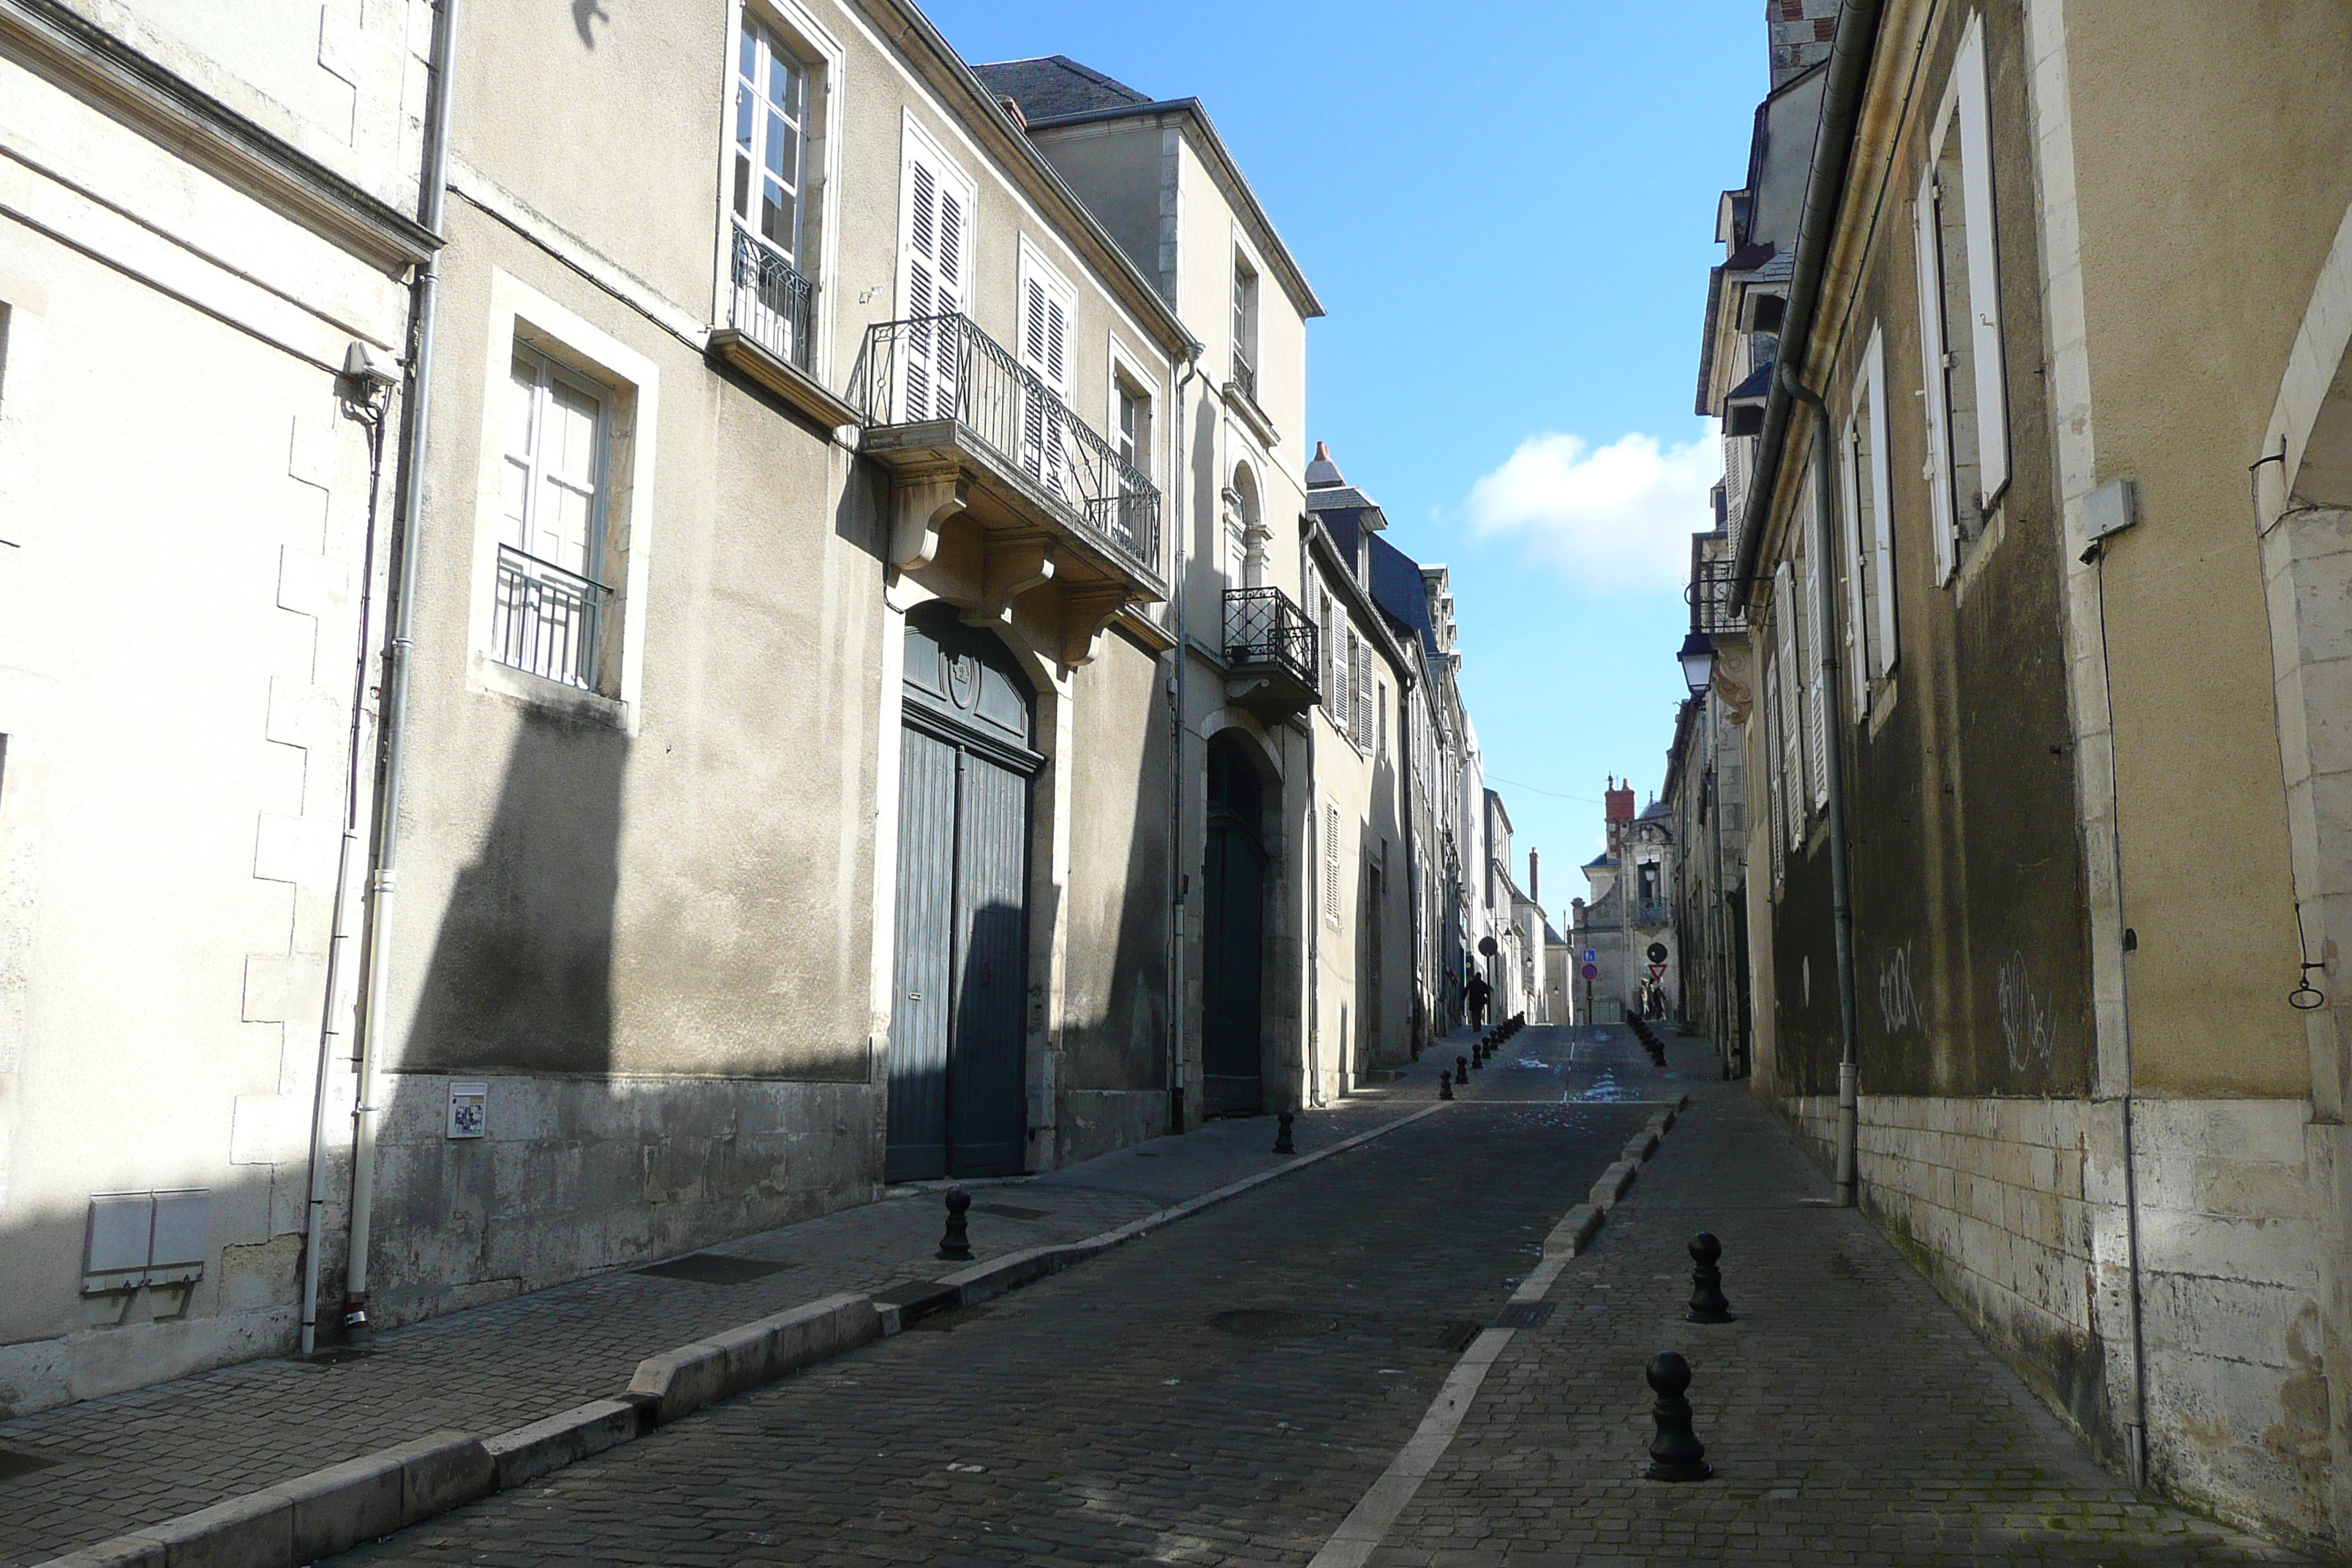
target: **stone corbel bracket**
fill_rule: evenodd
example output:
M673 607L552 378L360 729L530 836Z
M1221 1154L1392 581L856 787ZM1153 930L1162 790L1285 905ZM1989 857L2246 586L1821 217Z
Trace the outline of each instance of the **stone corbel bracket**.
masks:
M963 612L960 619L970 625L987 626L1010 620L1012 602L1022 594L1052 581L1056 571L1052 540L1044 533L992 533L988 537L984 558L982 603Z
M1104 584L1073 590L1064 595L1061 649L1058 661L1065 674L1092 660L1097 638L1125 606L1139 600L1125 588Z
M929 565L938 553L940 530L949 520L964 511L969 502L969 481L955 466L950 465L939 468L902 471L894 476L892 493L892 524L889 554L891 566L899 573L914 572Z

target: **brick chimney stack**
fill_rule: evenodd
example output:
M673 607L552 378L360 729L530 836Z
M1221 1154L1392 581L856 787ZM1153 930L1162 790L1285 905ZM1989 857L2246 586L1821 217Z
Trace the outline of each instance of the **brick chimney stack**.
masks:
M1609 787L1604 791L1606 822L1612 826L1631 823L1635 817L1635 795L1629 784L1620 785L1612 775Z
M1774 90L1829 57L1842 0L1767 0L1771 87Z
M1528 853L1528 900L1540 909L1539 888L1539 851L1531 848Z

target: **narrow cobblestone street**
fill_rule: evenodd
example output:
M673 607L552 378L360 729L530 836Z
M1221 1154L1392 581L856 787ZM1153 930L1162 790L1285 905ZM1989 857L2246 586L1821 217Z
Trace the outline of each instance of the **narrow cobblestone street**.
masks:
M1558 1278L1549 1322L1507 1345L1449 1448L1370 1562L1450 1568L1686 1563L2287 1563L2302 1560L2135 1496L2096 1466L1860 1216L1819 1206L1828 1188L1742 1088L1705 1082L1696 1050L1675 1047L1678 1073L1657 1073L1623 1033L1535 1029L1514 1040L1453 1109L1013 1297L955 1313L561 1473L350 1554L351 1563L1308 1563L1408 1439L1471 1335L1493 1321L1555 1219L1576 1202L1659 1098L1690 1092L1696 1101L1588 1253ZM1665 1347L1686 1352L1715 1479L1678 1488L1639 1479L1650 1430L1640 1365ZM1705 1225L1723 1234L1737 1323L1705 1329L1681 1321L1687 1234Z

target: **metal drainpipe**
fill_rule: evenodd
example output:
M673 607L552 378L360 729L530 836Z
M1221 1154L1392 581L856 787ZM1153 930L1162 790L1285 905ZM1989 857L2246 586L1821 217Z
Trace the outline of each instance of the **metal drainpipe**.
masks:
M351 867L360 847L359 773L361 738L367 721L368 643L373 612L373 566L388 395L383 407L375 406L373 396L362 390L366 414L353 416L367 426L370 454L370 484L362 562L362 593L355 639L352 713L347 743L345 802L326 970L320 1034L316 1058L305 1214L299 1349L304 1358L314 1353L327 1188L326 1123L335 1033L333 1026L344 951L350 937L351 901L348 893Z
M349 1233L344 1327L347 1338L366 1336L370 1326L367 1310L375 1134L373 1069L385 1027L385 985L396 884L400 805L423 486L437 313L438 251L421 264L415 282L415 338L400 480L401 496L393 544L398 563L398 584L392 607L393 631L386 648L373 869L371 876L361 1030L358 1044L352 1206ZM459 0L438 0L432 42L432 88L427 108L426 149L421 181L419 218L436 236L443 233L453 97L453 66Z
M1827 634L1832 618L1823 604L1821 658L1824 701L1832 710L1823 716L1832 887L1832 922L1842 1049L1839 1078L1836 1180L1839 1206L1855 1205L1858 1135L1858 1018L1855 995L1851 885L1842 767L1843 731L1834 712L1841 700L1840 668L1835 637ZM1796 366L1784 357L1778 365L1777 380L1812 413L1816 470L1815 548L1824 595L1831 591L1830 563L1836 558L1831 510L1832 466L1828 413L1822 398L1799 383Z
M1186 389L1196 375L1201 345L1195 344L1187 357L1185 373L1174 388L1171 490L1171 572L1178 644L1171 693L1171 745L1175 785L1170 805L1171 895L1169 1049L1171 1132L1184 1132L1184 947L1187 889L1181 828L1184 785L1183 752L1190 653L1186 570L1184 495L1186 426L1184 412Z

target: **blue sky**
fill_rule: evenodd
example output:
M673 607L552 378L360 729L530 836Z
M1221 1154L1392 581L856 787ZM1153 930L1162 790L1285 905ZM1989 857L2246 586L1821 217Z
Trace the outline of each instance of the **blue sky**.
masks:
M1718 193L1742 177L1752 109L1769 84L1761 0L1421 4L1334 0L1197 0L1178 8L1057 0L924 0L941 32L972 62L1064 53L1157 98L1199 96L1330 312L1310 334L1308 439L1328 440L1346 476L1381 500L1401 549L1452 566L1474 721L1525 847L1547 852L1546 903L1556 911L1583 889L1566 870L1596 852L1604 775L1629 773L1644 798L1661 784L1680 679L1673 656L1687 623L1680 584L1716 472L1711 425L1692 415L1700 321Z

